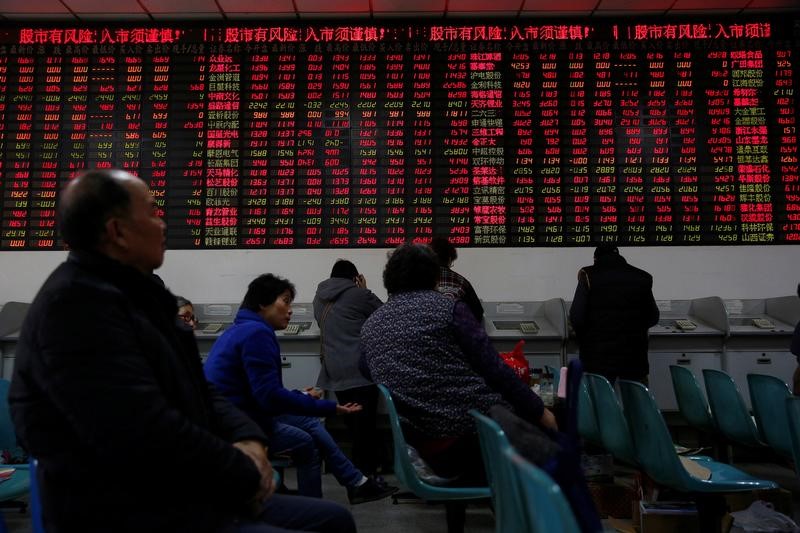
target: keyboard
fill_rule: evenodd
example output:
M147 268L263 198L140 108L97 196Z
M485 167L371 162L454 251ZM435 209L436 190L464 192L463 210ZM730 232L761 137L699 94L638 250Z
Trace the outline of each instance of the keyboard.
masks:
M763 329L775 329L775 324L771 321L765 318L753 318L752 321L753 326Z
M696 329L697 325L690 320L686 319L675 319L675 325L679 330L687 331Z
M300 325L298 324L291 324L291 323L282 331L286 335L297 335L300 331Z
M205 324L201 331L207 334L211 334L219 332L223 327L223 323L209 323Z
M518 325L523 334L534 334L538 333L539 329L538 325L534 322L522 322Z

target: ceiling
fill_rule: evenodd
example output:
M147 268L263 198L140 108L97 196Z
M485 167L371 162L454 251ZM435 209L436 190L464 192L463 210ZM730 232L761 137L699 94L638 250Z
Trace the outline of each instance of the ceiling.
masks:
M205 20L209 21L246 20L258 21L271 20L345 19L438 18L477 17L593 17L688 15L740 15L789 12L800 12L800 0L503 0L110 0L0 0L0 21L54 21L58 22L111 21L138 21L155 22L175 20Z

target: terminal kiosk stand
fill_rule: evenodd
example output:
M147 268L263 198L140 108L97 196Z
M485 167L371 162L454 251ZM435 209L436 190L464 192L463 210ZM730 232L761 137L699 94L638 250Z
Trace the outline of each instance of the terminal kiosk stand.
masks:
M559 298L535 302L484 302L484 324L488 335L498 352L510 352L521 338L525 340L524 352L531 367L542 368L546 365L556 368L561 367L563 362L563 347L566 336L566 318L564 301Z
M309 303L293 303L291 321L285 330L276 332L281 348L284 386L288 389L301 389L315 384L320 370L319 328L313 317L313 306ZM214 304L194 304L195 314L198 320L198 326L195 332L201 356L204 362L214 343L225 330L232 325L240 304L212 303Z
M293 303L291 321L285 330L277 332L282 354L283 380L284 387L288 389L300 389L315 385L321 368L320 353L320 330L314 318L312 303Z
M30 306L30 303L14 302L6 302L0 310L0 377L10 380L12 376L15 359L15 353L21 327Z
M214 343L224 330L231 326L239 307L239 303L193 303L194 311L197 321L197 326L195 333L201 358L204 362Z
M777 377L792 386L792 376L797 364L796 357L790 353L791 339L795 325L800 319L800 300L796 295L764 299L725 299L724 304L727 311L730 331L725 347L723 366L737 385L745 403L750 407L749 389L746 376L750 373L771 375Z
M649 387L660 409L673 412L678 409L669 370L670 365L688 366L699 383L703 383L702 370L708 368L722 370L722 358L724 350L724 341L728 332L728 323L724 305L720 297L708 297L689 300L657 300L660 313L659 323L649 329Z

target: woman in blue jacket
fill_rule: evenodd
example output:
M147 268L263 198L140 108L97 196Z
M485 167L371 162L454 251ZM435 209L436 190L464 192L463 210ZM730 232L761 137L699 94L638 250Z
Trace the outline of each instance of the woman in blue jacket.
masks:
M234 322L214 344L204 367L206 379L214 385L237 406L253 418L270 435L271 451L276 454L290 454L297 468L298 488L301 495L321 497L321 455L339 483L347 488L349 500L353 504L379 499L394 493L397 488L380 485L365 476L348 460L317 417L358 412L362 406L352 403L341 405L335 402L321 399L311 388L304 391L286 389L283 385L280 348L275 331L285 329L291 318L295 288L288 280L269 274L263 274L251 282Z

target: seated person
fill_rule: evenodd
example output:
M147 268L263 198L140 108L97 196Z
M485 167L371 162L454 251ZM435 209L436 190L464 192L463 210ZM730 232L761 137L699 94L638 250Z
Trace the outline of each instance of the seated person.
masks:
M338 404L332 401L319 399L319 393L310 388L304 391L290 390L283 387L280 349L275 331L285 329L289 323L292 312L291 305L295 295L295 288L289 281L271 274L263 274L251 282L234 322L215 343L204 366L206 378L237 406L251 416L270 436L271 451L277 455L291 455L297 469L299 494L321 498L321 453L339 483L347 488L350 504L356 504L383 498L395 492L397 488L379 485L362 474L347 458L316 417L354 413L362 408L357 404Z
M445 237L437 236L432 239L429 245L436 255L440 270L436 290L454 299L464 301L470 309L478 322L482 321L484 313L482 305L472 285L465 277L451 269L453 263L458 256L455 246Z
M366 366L375 383L383 384L391 391L408 441L441 477L459 477L459 484L485 483L476 425L467 411L475 409L486 415L495 404L510 409L523 419L552 428L556 428L555 417L544 407L540 398L501 360L482 327L466 304L435 291L440 268L435 255L429 247L419 244L405 244L395 250L388 261L383 274L384 284L389 295L388 301L367 319L361 331L362 366Z
M178 308L178 317L182 322L184 324L193 330L195 330L197 326L197 319L194 313L194 310L192 302L181 296L176 295L176 297Z

